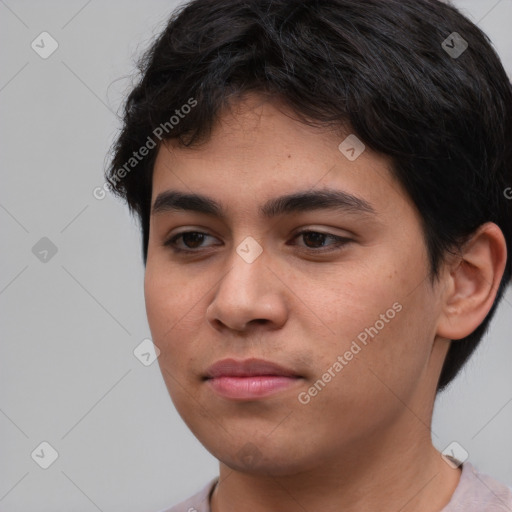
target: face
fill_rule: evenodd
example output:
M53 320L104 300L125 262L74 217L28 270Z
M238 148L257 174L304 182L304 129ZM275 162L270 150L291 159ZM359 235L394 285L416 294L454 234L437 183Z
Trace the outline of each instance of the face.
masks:
M264 474L293 474L336 459L359 457L393 430L428 434L428 403L433 396L442 358L435 356L436 322L440 309L440 293L428 278L428 261L418 212L389 170L389 161L366 148L360 155L339 144L349 135L308 127L293 119L283 105L251 94L224 114L207 144L194 148L179 148L174 140L160 148L154 168L151 223L145 279L146 308L153 341L161 351L158 361L173 403L192 432L215 457L233 469ZM275 364L289 371L243 363L254 358ZM208 371L213 364L226 359L233 360L213 374ZM175 193L199 195L208 202L178 197Z

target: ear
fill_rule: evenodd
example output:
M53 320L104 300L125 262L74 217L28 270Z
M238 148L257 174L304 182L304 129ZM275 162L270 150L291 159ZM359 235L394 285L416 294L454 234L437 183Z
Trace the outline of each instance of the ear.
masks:
M438 322L437 334L442 337L453 340L461 339L469 335L482 323L493 304L505 269L507 258L507 247L503 233L496 224L489 222L480 227L463 246L457 257L446 263L445 273L443 279L445 283L443 294L442 310Z

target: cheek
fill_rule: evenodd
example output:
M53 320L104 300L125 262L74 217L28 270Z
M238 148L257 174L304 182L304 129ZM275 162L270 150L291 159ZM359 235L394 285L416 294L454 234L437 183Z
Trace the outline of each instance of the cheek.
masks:
M171 308L167 307L173 297L166 282L158 272L154 270L153 266L148 262L146 269L144 283L144 291L146 311L149 325L155 342L155 338L160 338L162 332L165 328L169 328L172 324L172 318L169 318L165 313L167 309L174 310L171 303Z
M425 376L435 335L435 330L428 290L418 289L415 293L391 302L399 296L395 293L390 294L375 310L377 304L373 304L371 316L365 315L365 326L356 325L352 331L352 336L344 341L343 370L344 379L338 381L335 393L366 411L373 411L377 415L382 412L402 409L402 401L407 403L412 397L417 387Z
M302 402L309 400L309 404L296 407L305 422L300 428L307 428L308 422L311 428L319 431L315 436L337 437L341 440L364 438L404 413L404 403L411 403L428 360L430 341L428 335L420 326L421 319L416 316L417 310L413 304L403 301L402 310L377 307L376 311L382 311L388 323L373 314L365 317L365 326L361 329L359 321L355 323L346 310L346 326L340 326L340 331L352 333L331 338L332 343L323 345L315 363L315 374L303 389ZM321 425L316 423L315 418L325 418Z
M182 343L178 346L176 333L183 328L182 324L187 322L187 312L190 308L187 299L183 296L182 291L187 289L182 286L177 279L168 272L161 271L157 266L152 263L147 264L144 282L144 290L146 311L148 322L151 332L153 341L159 348L161 352L159 359L161 363L165 361L166 367L176 360L176 351L184 348L188 345Z
M145 304L147 317L153 340L160 350L159 363L164 368L182 381L185 377L191 379L186 370L197 366L195 361L199 353L204 358L209 356L210 346L201 346L200 330L204 323L206 293L210 287L200 275L195 278L178 272L160 267L154 264L147 264L144 285ZM164 374L165 380L169 378Z
M317 317L324 327L321 331L335 341L332 348L339 349L350 345L350 341L356 339L360 334L360 338L364 343L365 335L365 329L369 329L377 323L378 332L386 330L401 313L396 309L401 309L399 304L395 304L402 295L400 289L402 284L398 278L396 269L383 269L380 265L373 268L366 266L362 268L356 264L350 265L344 265L335 268L321 276L312 277L307 275L295 276L292 282L296 283L293 290Z
M189 276L185 277L184 273L177 270L165 264L160 263L155 257L151 261L148 257L144 281L144 290L146 310L151 330L157 334L161 335L164 328L168 330L178 325L180 318L184 317L193 306L201 298L200 279L196 281Z
M326 275L321 284L317 279L313 286L305 286L307 281L295 280L304 284L298 292L317 314L323 324L329 327L329 332L315 350L316 360L315 369L316 377L321 378L329 369L337 375L344 375L343 379L331 379L336 382L332 387L339 398L345 400L347 391L366 403L373 392L378 401L381 397L380 387L386 392L386 383L390 388L405 389L413 386L418 380L427 363L435 333L434 310L434 297L419 265L413 268L397 258L391 259L386 267L382 257L379 264L366 267L364 272L353 271L339 272L335 275Z

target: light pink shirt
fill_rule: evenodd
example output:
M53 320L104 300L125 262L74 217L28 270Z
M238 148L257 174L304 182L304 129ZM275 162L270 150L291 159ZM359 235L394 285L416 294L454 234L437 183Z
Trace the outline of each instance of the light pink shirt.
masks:
M469 462L465 462L462 466L461 478L454 492L450 501L440 512L512 512L512 489L489 476L479 472ZM210 496L219 478L215 477L195 495L171 508L159 512L211 512L210 503Z

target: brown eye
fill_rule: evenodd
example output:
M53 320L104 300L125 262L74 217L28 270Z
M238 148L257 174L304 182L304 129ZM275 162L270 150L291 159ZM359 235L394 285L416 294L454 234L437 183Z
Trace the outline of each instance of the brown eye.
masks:
M163 245L167 247L171 247L172 250L176 252L197 252L196 249L200 248L206 237L214 238L207 234L196 231L186 231L173 236L169 240L165 241ZM181 247L177 246L179 239L181 239L182 245Z
M316 253L327 252L338 249L352 241L351 239L327 233L310 230L303 230L294 237L294 240L302 236L304 243L298 245L304 250ZM206 238L215 238L205 233L196 231L186 231L173 236L169 240L165 241L163 245L170 248L177 253L197 253L203 248L210 247L214 244L206 245L203 244ZM326 245L327 240L333 242Z
M203 233L195 232L186 232L181 235L183 242L188 249L192 248L193 249L198 247L204 239L204 235ZM191 244L193 245L188 245Z
M297 234L295 238L303 237L305 245L300 246L308 250L316 252L325 252L336 249L349 243L351 240L345 237L341 237L336 235L309 230L304 230ZM327 240L331 240L335 243L328 244L327 246L323 244Z

